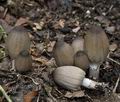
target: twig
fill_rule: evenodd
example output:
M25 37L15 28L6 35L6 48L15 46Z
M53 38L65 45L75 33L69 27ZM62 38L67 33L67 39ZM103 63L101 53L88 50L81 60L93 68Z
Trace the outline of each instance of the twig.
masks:
M5 91L0 84L0 90L3 94L5 98L6 98L8 102L12 102L12 101L9 97Z
M40 93L37 98L37 102L40 102Z
M23 76L28 78L32 80L32 81L35 85L39 85L39 83L37 82L31 77L24 75Z
M3 15L3 17L4 19L7 13L8 9L8 8L6 8Z
M119 76L116 82L115 86L113 90L113 93L115 93L120 80L120 78Z
M119 65L120 65L120 63L109 57L108 59Z
M115 61L114 59L110 58L110 52L107 57L108 59L119 65L120 65L120 62Z
M106 13L107 15L110 11L111 13L111 11L114 6L115 5L111 5L107 12Z

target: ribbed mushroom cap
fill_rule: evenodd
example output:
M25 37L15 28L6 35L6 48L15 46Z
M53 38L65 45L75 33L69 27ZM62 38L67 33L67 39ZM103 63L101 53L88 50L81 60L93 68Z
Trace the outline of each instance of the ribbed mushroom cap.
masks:
M24 27L18 26L14 28L10 31L6 40L6 49L8 52L9 56L13 59L17 57L19 53L23 50L29 50L30 48L30 39L27 31L25 30L27 29L22 28Z
M31 56L27 50L24 50L20 52L20 53L15 60L15 67L18 72L24 72L28 71L32 69L32 60Z
M74 61L74 54L73 49L70 45L65 42L64 43L64 39L59 39L56 43L53 49L53 54L57 65L60 66L73 65Z
M85 72L81 69L77 67L73 66L61 66L63 67L59 67L53 72L53 76L56 83L61 86L67 89L76 90L80 88L80 84L81 85L83 80L85 76Z
M78 51L75 55L74 58L74 62L75 66L76 66L84 70L85 72L89 67L89 63L90 65L88 57L86 53L82 51Z
M84 39L82 37L78 37L74 39L71 45L73 47L74 53L75 55L77 52L78 51L84 51Z
M95 25L91 25L89 29L86 33L85 38L85 51L87 54L89 58L92 63L96 63L100 64L103 63L103 60L104 62L108 54L109 50L109 42L108 38L103 29L99 26Z

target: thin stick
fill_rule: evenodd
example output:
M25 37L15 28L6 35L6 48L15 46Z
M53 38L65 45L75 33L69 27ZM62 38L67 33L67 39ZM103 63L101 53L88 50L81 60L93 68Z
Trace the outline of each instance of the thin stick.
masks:
M25 75L23 75L23 76L28 78L32 80L35 85L39 85L41 83L36 82L33 78Z
M8 102L12 102L12 101L9 97L5 91L0 84L0 90L3 94L5 98L6 98Z
M111 58L110 57L111 52L109 52L107 58L108 59L119 65L120 65L120 62L118 62Z
M116 82L115 86L113 90L113 93L115 93L120 80L120 78L119 76Z
M109 57L108 58L108 59L119 65L120 65L120 63Z

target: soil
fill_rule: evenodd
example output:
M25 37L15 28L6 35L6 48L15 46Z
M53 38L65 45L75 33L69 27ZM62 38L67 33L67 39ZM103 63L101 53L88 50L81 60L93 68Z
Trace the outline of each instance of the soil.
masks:
M14 102L120 102L120 81L119 83L120 75L120 0L20 0L0 0L0 83L6 92ZM89 24L96 24L101 26L104 30L108 36L110 45L109 50L109 56L106 60L101 66L100 71L100 77L99 81L104 82L108 84L107 88L95 90L91 90L83 87L81 87L81 90L75 91L66 90L55 83L53 79L52 72L56 67L55 62L52 51L53 51L53 47L59 35L63 35L66 43L67 41L70 45L74 38L78 37L84 37L84 36ZM16 26L23 26L29 33L31 41L31 47L30 51L33 61L32 65L34 69L30 72L26 72L23 74L12 70L11 59L7 55L5 49L5 40L11 29ZM0 102L7 102L1 92L0 97ZM88 75L85 76L88 77Z

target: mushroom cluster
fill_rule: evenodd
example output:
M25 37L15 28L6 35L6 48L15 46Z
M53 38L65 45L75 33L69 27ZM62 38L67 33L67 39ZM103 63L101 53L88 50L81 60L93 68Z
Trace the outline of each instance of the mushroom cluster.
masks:
M8 34L8 36L6 40L6 52L10 57L13 61L14 63L15 69L19 72L24 72L30 70L31 70L32 66L32 59L29 52L30 48L30 39L28 33L26 29L20 26L16 26L18 27L14 27Z
M56 83L61 86L67 89L75 90L79 88L81 84L83 86L84 86L88 88L95 89L97 85L98 86L102 86L103 84L99 82L95 82L99 79L99 70L100 66L105 60L109 51L109 41L104 31L100 26L96 25L90 25L89 29L87 30L85 35L84 38L78 38L74 39L71 45L65 42L63 38L59 38L54 47L53 52L54 57L57 65L59 67L53 72L53 76ZM89 70L89 78L91 78L91 79L85 78L86 72L86 70ZM92 78L94 80L91 80ZM96 81L92 81L95 80L97 80Z

